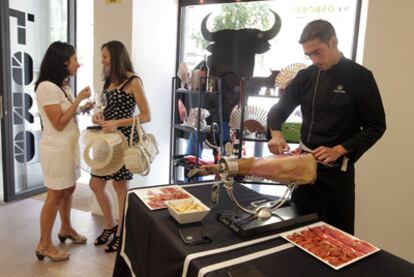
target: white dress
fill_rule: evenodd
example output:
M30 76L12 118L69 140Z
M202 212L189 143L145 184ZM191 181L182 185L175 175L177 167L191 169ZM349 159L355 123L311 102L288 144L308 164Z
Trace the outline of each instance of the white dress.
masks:
M38 109L42 121L43 127L40 143L40 161L42 170L44 177L44 184L48 189L61 190L74 186L77 180L80 176L79 136L80 132L75 118L69 121L63 130L57 131L52 125L43 108L48 105L60 104L63 113L72 105L61 89L53 83L48 81L43 81L38 86L36 92L36 97ZM64 89L71 101L73 98L70 88Z

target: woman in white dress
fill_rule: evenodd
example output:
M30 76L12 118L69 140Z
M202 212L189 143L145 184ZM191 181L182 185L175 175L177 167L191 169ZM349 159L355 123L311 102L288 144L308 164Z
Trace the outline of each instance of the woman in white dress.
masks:
M78 109L88 110L94 105L88 102L82 107L79 106L80 102L91 95L90 88L86 87L79 92L76 98L73 97L68 82L68 77L75 75L79 66L74 48L69 44L57 41L50 45L42 61L39 77L35 84L36 98L42 125L42 133L40 143L40 159L44 180L44 184L47 188L47 197L42 209L40 217L40 225L41 235L35 252L38 259L43 260L46 256L52 261L63 261L68 259L70 254L61 250L53 245L51 235L58 210L61 221L61 227L58 235L60 242L64 243L68 239L75 243L86 243L86 237L78 234L71 224L70 219L72 196L75 189L76 181L80 175L79 162L79 149L78 145L79 131L76 119L76 114Z

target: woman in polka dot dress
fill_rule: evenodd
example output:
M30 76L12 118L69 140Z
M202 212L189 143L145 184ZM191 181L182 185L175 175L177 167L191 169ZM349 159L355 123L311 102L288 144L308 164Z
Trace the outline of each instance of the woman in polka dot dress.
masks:
M142 124L150 121L150 110L145 96L141 79L135 75L132 64L125 46L120 41L109 41L101 46L101 62L103 66L104 80L103 95L106 100L106 106L103 112L95 114L92 119L93 123L101 125L104 132L113 132L117 130L121 131L125 136L128 142L131 134L132 119L137 105L140 111L139 119ZM107 180L112 180L113 186L117 194L119 209L119 222L122 222L123 212L128 186L128 180L132 180L133 176L124 166L119 171L112 175L108 176L96 176L92 175L90 181L90 186L95 195L104 216L104 221L105 227L101 235L96 238L95 245L101 245L107 243L112 235L114 236L105 249L106 252L110 252L117 251L120 246L120 231L113 215L111 199L108 192L105 188ZM135 144L138 140L137 132L134 132L133 137Z

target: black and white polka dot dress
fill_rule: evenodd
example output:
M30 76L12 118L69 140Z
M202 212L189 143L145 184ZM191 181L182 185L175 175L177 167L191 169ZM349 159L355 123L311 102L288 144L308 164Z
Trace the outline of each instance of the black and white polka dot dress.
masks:
M123 90L126 85L134 78L139 78L136 76L132 76L120 89L114 89L110 91L104 91L103 94L106 100L106 106L103 113L105 120L116 120L130 118L133 116L136 106L136 102L133 93L128 93ZM133 178L133 174L131 173L123 166L121 169L112 175L104 176L100 177L106 180L130 180ZM123 133L129 143L131 132L131 126L124 126L117 129ZM138 133L134 129L134 135L133 139L134 143L138 143Z

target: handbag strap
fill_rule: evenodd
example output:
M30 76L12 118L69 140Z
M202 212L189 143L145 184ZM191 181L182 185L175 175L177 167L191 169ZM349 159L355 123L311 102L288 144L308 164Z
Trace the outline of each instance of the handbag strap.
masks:
M139 139L138 143L142 142L142 139L144 135L145 134L143 129L141 126L139 118L139 115L135 116L133 116L133 122L131 128L130 141L129 143L130 147L134 146L133 139L134 129L136 129L138 134Z
M136 122L136 118L137 117L133 116L133 122L131 127L130 136L129 147L133 147L134 143L133 145L133 139L134 131Z
M139 139L140 143L141 142L143 137L145 134L144 129L142 127L138 116L136 116L136 122L137 120L136 128L138 133Z

